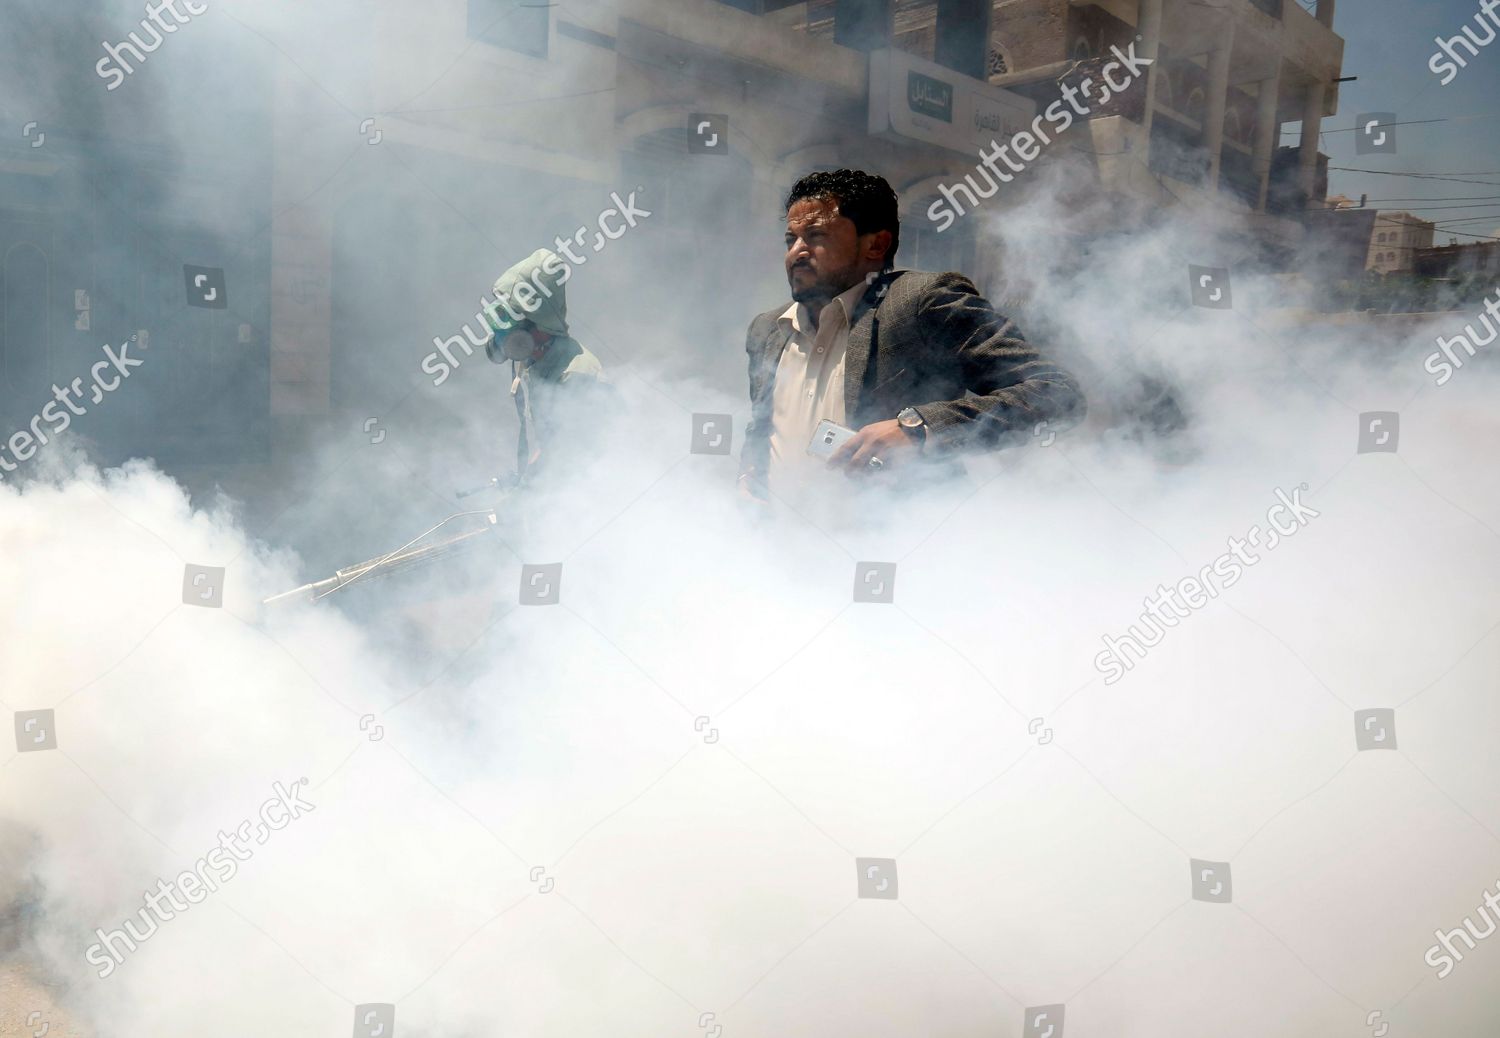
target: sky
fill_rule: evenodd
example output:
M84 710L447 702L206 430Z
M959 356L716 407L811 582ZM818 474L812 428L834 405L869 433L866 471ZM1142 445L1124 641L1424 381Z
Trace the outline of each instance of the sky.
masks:
M1371 206L1386 210L1405 210L1440 223L1433 242L1446 245L1455 234L1462 243L1483 240L1475 234L1500 238L1500 104L1500 38L1483 50L1444 87L1428 65L1437 48L1436 39L1457 37L1466 23L1480 36L1478 0L1372 0L1360 4L1345 0L1336 10L1334 30L1346 40L1343 74L1359 78L1342 86L1338 114L1324 120L1321 150L1331 158L1330 165L1366 171L1330 169L1329 192L1355 198L1368 193ZM1393 112L1398 118L1396 154L1356 155L1354 127L1359 114ZM1281 143L1295 143L1300 128L1288 123ZM1422 178L1389 174L1408 172L1426 174Z

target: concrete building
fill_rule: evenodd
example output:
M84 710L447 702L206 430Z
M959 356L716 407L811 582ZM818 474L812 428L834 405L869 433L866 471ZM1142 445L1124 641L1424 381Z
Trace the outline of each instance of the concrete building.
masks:
M1306 234L1299 251L1299 273L1306 282L1319 288L1326 300L1329 289L1341 282L1354 282L1363 278L1369 256L1375 223L1379 215L1376 210L1359 206L1344 198L1331 199L1328 207L1311 209L1305 215Z
M1315 15L1282 0L1230 0L1212 6L1183 0L805 0L626 0L531 8L524 31L485 32L511 8L497 0L441 0L418 16L395 4L372 15L371 65L417 46L462 52L427 99L381 117L384 140L407 151L413 168L442 167L439 191L465 212L463 177L545 176L554 189L548 205L505 214L507 237L545 245L556 227L620 185L643 185L655 199L651 225L620 252L650 246L681 269L674 293L721 293L730 287L768 306L779 290L779 204L792 180L809 170L850 165L879 169L899 191L903 207L902 264L965 269L985 288L999 281L998 259L976 246L977 220L960 220L945 233L927 215L945 185L961 183L990 139L1006 139L1087 76L1097 80L1114 47L1156 59L1140 78L1075 123L1038 165L1063 154L1090 156L1088 195L1123 201L1120 228L1167 205L1210 206L1240 214L1247 236L1267 252L1288 254L1303 234L1300 215L1326 193L1326 160L1316 151L1321 120L1335 112L1344 41L1332 32L1333 0L1319 0ZM337 304L320 299L316 285L335 281L336 230L325 203L317 214L300 205L327 164L308 164L306 152L330 147L310 131L277 147L275 296L273 324L294 330L271 347L274 410L313 414L326 405L344 347L327 326ZM316 89L288 67L281 124L317 100ZM347 213L390 225L392 208L372 197ZM1279 149L1282 124L1301 121L1300 144ZM701 152L703 116L713 116L714 150ZM731 338L738 330L702 327L683 334ZM986 213L1001 213L1013 202L1005 194L985 202ZM924 111L912 107L911 83L925 83ZM400 327L403 313L371 327Z
M1210 5L1177 0L1104 0L1095 4L1056 0L1010 0L959 2L808 0L776 12L775 19L815 36L869 49L894 45L966 74L1029 97L1042 109L1059 97L1061 85L1097 75L1115 47L1159 59L1140 82L1091 114L1086 145L1095 156L1102 190L1165 204L1181 201L1226 205L1246 214L1272 240L1295 240L1295 227L1264 215L1294 216L1326 193L1326 160L1316 152L1321 120L1337 111L1337 88L1344 42L1332 32L1333 0L1318 2L1315 15L1282 0L1238 0ZM1300 121L1302 138L1296 148L1278 148L1281 125Z
M1460 243L1455 241L1448 245L1416 249L1413 259L1415 273L1421 277L1437 279L1457 279L1471 277L1488 277L1500 283L1500 241L1487 241Z
M174 85L161 64L120 91L50 124L46 151L0 141L0 236L10 332L0 332L0 403L24 417L51 381L69 376L100 344L147 330L162 358L139 379L160 389L112 405L102 423L122 423L105 441L127 451L157 434L150 417L171 406L202 414L199 433L170 432L157 453L208 462L265 457L279 432L407 397L422 354L469 323L498 270L596 218L614 193L638 190L651 219L601 252L570 294L584 336L609 365L615 330L670 358L690 341L717 366L703 377L741 380L743 321L782 298L780 202L799 174L851 164L881 171L902 197L902 265L968 271L987 292L1000 286L1002 260L978 242L982 220L961 219L943 230L927 215L946 187L962 183L991 139L1007 140L1088 76L1097 80L1113 46L1156 60L1140 77L1056 137L1035 164L1083 156L1081 194L1120 214L1118 231L1170 204L1238 213L1246 236L1271 251L1291 249L1302 234L1301 213L1324 195L1326 160L1316 151L1321 119L1336 112L1344 41L1332 32L1333 0L1318 0L1315 14L1284 0L800 0L586 0L519 7L510 0L437 0L420 8L389 3L360 14L298 6L296 32L278 7L201 33L194 59L224 63L229 116L205 109L203 131L150 121ZM183 308L183 265L222 268L229 283L226 309ZM109 285L84 265L92 237L129 244L129 284ZM80 61L114 30L99 0L77 30ZM630 306L603 305L591 286L630 286ZM981 202L986 215L1005 213L1018 195L1008 190ZM1300 144L1279 149L1282 125L1301 121Z
M267 282L272 249L263 232L270 221L271 112L264 102L272 80L262 55L251 47L220 51L183 73L210 103L180 106L169 120L160 116L175 84L158 74L165 61L127 48L128 81L113 92L92 71L105 52L100 41L123 39L114 10L100 0L80 0L69 8L46 49L28 45L36 36L19 30L0 43L0 94L19 99L77 67L83 73L53 105L38 107L30 141L15 133L0 141L0 429L22 429L53 397L52 386L66 387L101 359L106 344L142 361L121 390L90 404L69 426L68 433L95 445L103 460L149 455L169 464L195 459L251 463L268 451ZM230 279L227 306L222 294L209 306L185 306L185 267L189 266L223 268Z
M1435 229L1434 224L1406 212L1381 212L1376 218L1372 232L1366 269L1382 274L1409 274L1414 273L1416 250L1431 248Z

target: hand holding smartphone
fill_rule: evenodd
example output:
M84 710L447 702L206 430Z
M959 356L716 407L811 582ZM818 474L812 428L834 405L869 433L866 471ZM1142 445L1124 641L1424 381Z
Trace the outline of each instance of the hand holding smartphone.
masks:
M856 435L855 431L828 419L823 419L819 423L807 448L807 454L827 459L843 444Z

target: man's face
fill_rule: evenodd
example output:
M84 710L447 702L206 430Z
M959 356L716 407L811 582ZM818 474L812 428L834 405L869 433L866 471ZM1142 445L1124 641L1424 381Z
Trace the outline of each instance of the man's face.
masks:
M550 337L535 327L534 323L529 320L524 320L510 329L510 331L501 337L499 344L501 353L508 359L518 361L536 360L540 358Z
M828 301L862 281L868 273L881 269L885 249L889 247L889 232L883 231L859 236L852 220L840 215L837 202L829 199L802 199L791 205L787 215L785 264L793 299L798 302Z

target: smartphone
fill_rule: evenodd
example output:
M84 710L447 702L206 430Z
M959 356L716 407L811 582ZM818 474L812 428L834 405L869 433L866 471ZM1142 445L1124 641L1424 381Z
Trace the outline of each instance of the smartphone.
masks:
M855 431L827 419L822 419L816 429L807 449L807 454L825 458L829 457L844 443L855 436Z

